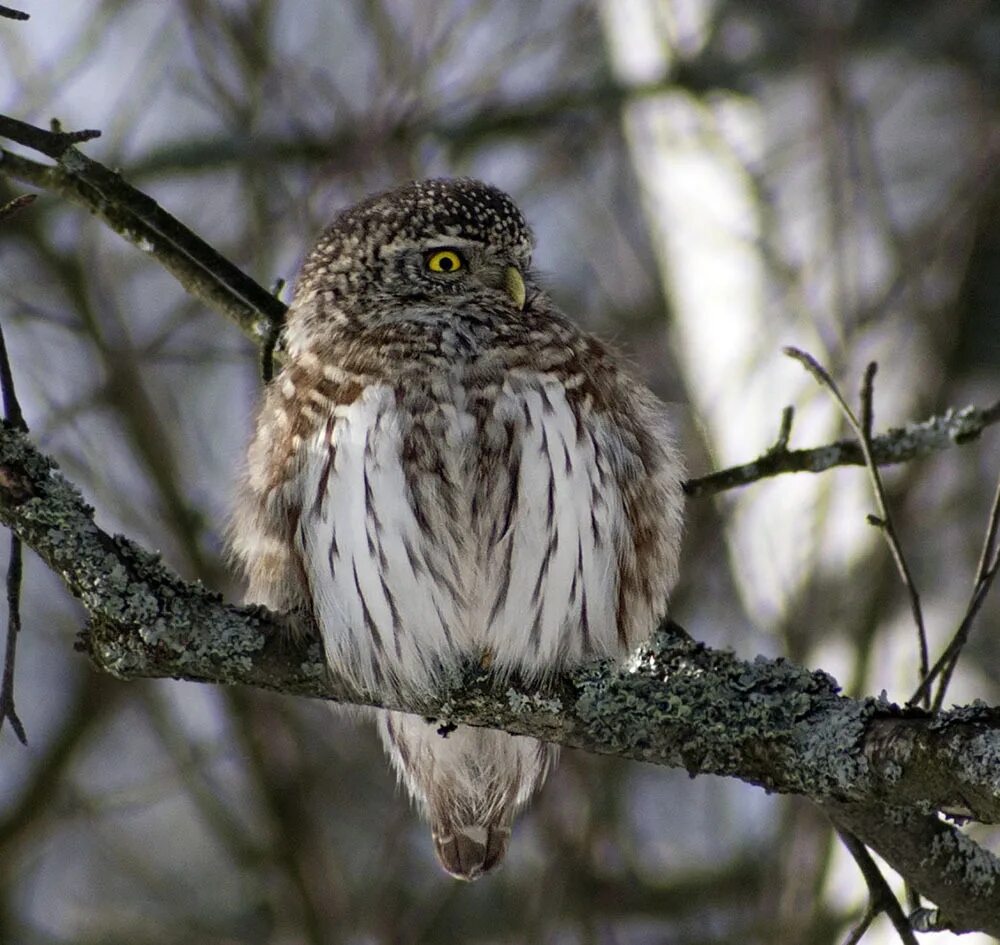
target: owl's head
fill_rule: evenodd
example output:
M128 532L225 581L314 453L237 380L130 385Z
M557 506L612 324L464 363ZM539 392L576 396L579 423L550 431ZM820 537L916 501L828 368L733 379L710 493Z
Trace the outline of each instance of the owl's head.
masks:
M341 323L366 324L432 308L455 309L478 304L524 307L533 236L522 214L507 194L492 186L476 180L461 178L416 181L368 198L341 212L323 234L305 261L289 316L289 332L296 333L332 318Z

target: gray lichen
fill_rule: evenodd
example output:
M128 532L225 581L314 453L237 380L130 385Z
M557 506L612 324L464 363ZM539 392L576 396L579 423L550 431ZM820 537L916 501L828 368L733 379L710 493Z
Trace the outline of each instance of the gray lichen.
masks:
M1000 871L998 860L961 832L953 831L940 834L933 839L926 863L937 870L949 881L979 898L989 897L997 887Z
M548 697L535 693L524 693L511 687L505 692L508 707L514 714L519 715L528 712L539 712L553 714L557 714L562 711L562 704L559 698Z

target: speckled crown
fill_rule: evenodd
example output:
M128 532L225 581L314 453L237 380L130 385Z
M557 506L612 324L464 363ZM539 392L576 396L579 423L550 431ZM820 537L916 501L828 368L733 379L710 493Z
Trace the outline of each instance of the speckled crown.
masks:
M533 235L523 215L509 195L489 184L469 178L439 178L411 182L394 189L370 196L341 212L323 233L303 266L300 283L308 283L315 277L351 272L360 262L372 268L377 268L379 249L398 242L421 241L434 237L456 237L483 242L502 249L507 248L527 260L533 247Z

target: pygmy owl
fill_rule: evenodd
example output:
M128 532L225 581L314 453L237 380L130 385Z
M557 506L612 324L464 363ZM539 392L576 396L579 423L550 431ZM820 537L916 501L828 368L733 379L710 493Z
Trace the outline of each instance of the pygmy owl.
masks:
M286 366L265 391L231 532L233 552L249 578L248 598L276 610L308 608L321 631L328 663L366 688L404 694L432 690L443 668L470 657L484 660L494 672L536 681L578 660L618 656L648 635L664 614L676 574L681 531L682 467L660 405L647 389L629 376L604 344L573 325L535 284L531 271L532 233L512 199L492 186L466 178L419 181L367 199L339 214L304 263L286 320ZM542 782L556 750L534 739L460 725L451 731L419 716L379 710L378 730L399 775L430 821L435 849L443 867L456 878L473 879L501 862L514 815Z

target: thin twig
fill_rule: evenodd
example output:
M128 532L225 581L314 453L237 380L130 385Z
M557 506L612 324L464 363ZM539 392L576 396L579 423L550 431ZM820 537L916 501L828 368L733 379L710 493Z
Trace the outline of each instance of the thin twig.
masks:
M869 902L863 917L846 941L845 945L857 945L876 916L884 913L892 923L903 945L918 945L915 935L903 910L865 845L853 834L838 827L836 831L842 842L858 866L863 876L869 892Z
M277 320L270 323L268 335L262 339L260 347L260 367L262 380L266 384L273 380L276 354L279 345L283 324ZM285 286L285 279L278 279L272 289L272 295L278 299Z
M870 446L872 438L872 432L874 420L874 379L877 372L877 362L872 361L868 364L864 372L860 394L861 416L860 421L865 439Z
M870 899L862 916L849 934L843 945L857 945L867 932L878 913Z
M56 160L62 159L67 151L76 144L85 142L101 136L101 131L94 129L86 129L73 132L63 132L55 120L52 130L45 130L11 117L0 115L0 136L16 142Z
M878 366L873 361L866 369L862 386L862 420L858 419L828 372L810 354L793 347L784 347L783 352L804 366L815 379L831 393L858 439L875 496L878 515L867 517L884 535L902 581L908 593L912 613L917 630L921 681L928 675L929 653L920 599L889 510L883 482L874 453L871 432L873 417L873 381Z
M991 511L978 564L972 595L957 631L941 656L925 677L909 701L909 706L928 698L932 683L940 676L940 682L934 698L932 707L935 712L940 710L960 655L970 635L973 624L990 590L1000 566L1000 478L998 478Z
M0 5L0 17L15 20L24 21L29 19L30 15L25 12Z
M775 442L767 451L768 455L787 452L787 448L790 438L792 426L794 418L794 407L791 405L786 405L782 411L781 419L778 436Z
M22 573L22 548L20 539L12 532L6 586L6 595L8 610L8 622L2 681L0 685L0 729L6 720L23 746L27 744L25 729L16 711L14 695L14 676L17 642L20 629L20 593Z
M27 745L26 733L15 708L14 681L17 643L20 630L20 593L22 577L22 547L20 538L12 531L6 585L6 596L8 612L8 622L2 679L0 683L0 729L5 721L9 722L17 738L23 745ZM0 327L0 390L2 394L6 422L16 429L27 432L27 427L15 391L12 374L2 329Z
M26 423L15 391L12 371L1 325L0 327L0 392L2 392L4 415L8 424L23 432L27 432L28 428Z
M853 437L811 449L789 450L781 448L780 440L753 461L688 480L683 487L689 497L703 497L746 486L767 478L798 472L820 473L832 468L851 465L865 466L865 457L857 439ZM893 428L871 440L872 454L879 467L906 462L929 455L957 444L965 444L976 440L987 427L1000 422L1000 401L985 408L970 406L899 428Z
M909 880L904 877L904 890L905 906L910 926L916 932L923 931L914 920L915 915L919 913L923 908L921 896L919 892Z

